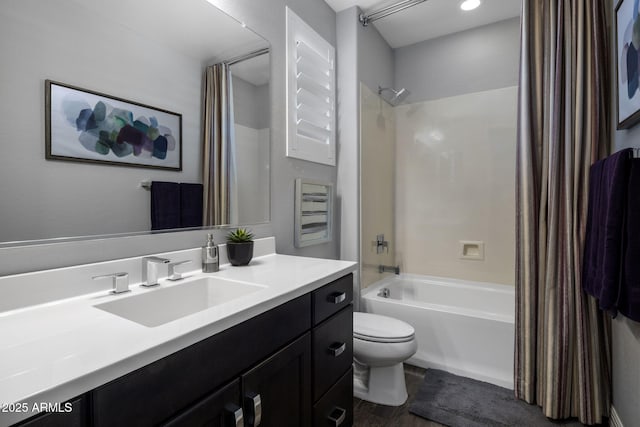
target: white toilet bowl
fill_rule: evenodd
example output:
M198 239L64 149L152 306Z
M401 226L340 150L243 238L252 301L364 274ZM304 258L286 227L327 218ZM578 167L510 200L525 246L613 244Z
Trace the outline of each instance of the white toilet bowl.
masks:
M354 312L354 396L375 403L393 406L400 406L406 402L408 395L406 389L403 367L403 362L415 354L417 347L414 328L405 322L385 316L368 313Z

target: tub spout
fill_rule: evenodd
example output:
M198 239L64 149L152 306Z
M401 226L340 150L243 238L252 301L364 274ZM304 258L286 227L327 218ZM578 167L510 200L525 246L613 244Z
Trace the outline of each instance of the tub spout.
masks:
M395 266L391 266L379 265L379 273L392 272L397 275L401 274L400 273L400 267L399 265Z

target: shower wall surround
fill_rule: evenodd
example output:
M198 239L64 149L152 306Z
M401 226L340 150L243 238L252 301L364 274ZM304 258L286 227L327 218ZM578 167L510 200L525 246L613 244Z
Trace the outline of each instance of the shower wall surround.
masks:
M514 86L395 107L396 119L396 220L397 258L405 272L514 285L515 211L515 169L517 90ZM468 260L460 258L460 241L484 241L484 260Z
M361 267L362 271L361 286L366 287L380 279L378 264L395 265L395 228L394 223L396 174L395 169L395 150L396 130L394 109L362 83L360 87L361 143L361 240ZM384 240L389 241L389 246L381 254L377 253L374 243L378 234L384 234Z

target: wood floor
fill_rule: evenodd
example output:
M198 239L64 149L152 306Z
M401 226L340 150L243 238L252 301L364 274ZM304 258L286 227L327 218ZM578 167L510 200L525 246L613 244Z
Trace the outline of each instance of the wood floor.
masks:
M424 376L426 370L408 365L404 365L405 371L405 378L409 397L404 405L396 407L375 404L354 398L354 427L444 427L441 424L427 420L409 413L408 408L418 390Z

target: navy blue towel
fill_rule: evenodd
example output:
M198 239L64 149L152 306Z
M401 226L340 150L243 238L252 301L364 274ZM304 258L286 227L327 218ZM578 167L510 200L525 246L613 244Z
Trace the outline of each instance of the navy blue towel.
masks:
M620 313L635 321L640 322L640 159L633 159L629 178L627 200L626 243L626 250L624 256L624 268L623 277L618 306Z
M633 153L632 149L626 149L618 152L605 159L600 166L592 165L593 178L597 179L597 169L601 168L599 182L590 183L590 198L593 197L594 201L589 201L589 212L592 216L587 221L587 237L583 262L583 289L591 295L597 298L601 309L616 315L621 282L621 274L623 262L623 247L625 239L624 227L627 207L626 203L628 187L629 172Z
M180 185L177 183L157 181L153 181L151 187L151 226L152 230L156 230L178 228L181 226L181 208Z
M201 227L203 224L203 184L180 183L181 201L181 227Z

